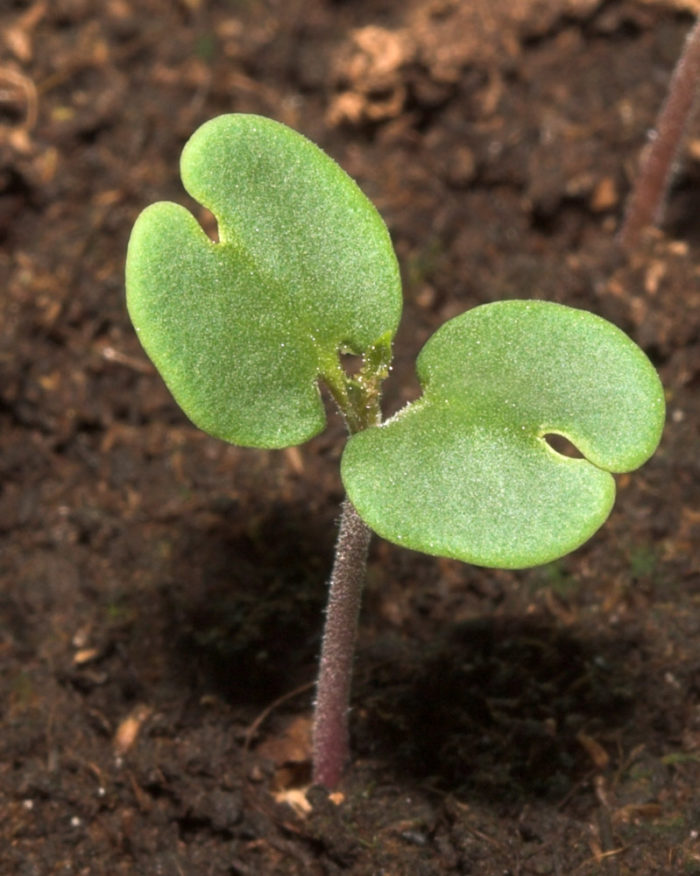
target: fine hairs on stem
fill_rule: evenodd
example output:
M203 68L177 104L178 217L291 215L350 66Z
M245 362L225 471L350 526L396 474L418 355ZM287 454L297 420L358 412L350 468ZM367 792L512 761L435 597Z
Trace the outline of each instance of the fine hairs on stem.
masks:
M313 730L313 782L328 788L336 787L349 758L348 715L356 635L362 595L366 574L367 555L372 532L359 516L349 500L344 499L334 564L331 576L319 670Z
M634 248L642 231L651 224L660 220L679 149L695 108L697 85L700 75L700 17L687 37L679 60L673 73L666 100L659 115L658 122L651 142L648 146L635 184L629 198L624 220L618 236L621 246L626 249Z

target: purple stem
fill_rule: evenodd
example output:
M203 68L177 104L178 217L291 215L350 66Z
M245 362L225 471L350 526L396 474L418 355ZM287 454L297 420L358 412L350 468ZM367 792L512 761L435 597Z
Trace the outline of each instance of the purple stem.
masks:
M623 247L630 248L635 245L643 229L660 218L678 151L694 107L697 83L700 76L700 18L688 35L672 77L665 103L660 113L654 138L648 147L637 181L629 198L624 221L619 233L619 241Z
M349 757L348 713L357 628L371 532L348 499L344 500L330 587L322 645L313 726L313 783L332 789L338 784Z

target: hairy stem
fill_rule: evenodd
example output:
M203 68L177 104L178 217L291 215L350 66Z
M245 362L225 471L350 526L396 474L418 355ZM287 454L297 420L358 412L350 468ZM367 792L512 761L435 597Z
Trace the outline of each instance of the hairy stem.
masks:
M357 628L371 532L359 516L349 500L344 499L334 564L331 576L320 662L313 727L313 782L331 789L338 784L349 757L348 713Z
M697 82L700 76L700 18L688 36L672 77L665 103L660 113L654 138L648 147L637 181L629 198L624 221L619 233L619 243L627 249L634 246L644 228L660 218L678 151L694 108Z
M343 503L338 537L330 581L317 684L313 729L312 782L331 789L337 785L349 758L348 715L358 621L365 578L371 531L360 517L347 497ZM363 352L363 364L359 373L353 377L343 370L338 356L325 363L323 378L345 421L350 435L381 423L381 383L389 373L391 360L391 334L387 333Z

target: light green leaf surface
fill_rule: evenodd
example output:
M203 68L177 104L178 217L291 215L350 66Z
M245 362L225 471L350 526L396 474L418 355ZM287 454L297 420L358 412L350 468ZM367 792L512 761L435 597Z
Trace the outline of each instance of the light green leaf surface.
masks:
M446 323L424 346L416 366L424 394L386 423L351 437L342 459L342 477L351 500L364 520L382 537L410 548L490 567L517 568L546 563L573 550L589 538L609 515L616 490L611 472L628 472L645 462L660 441L665 409L663 390L655 370L642 351L618 328L591 313L540 301L506 301L480 306ZM568 437L585 458L567 458L553 450L543 437L554 432Z
M396 331L401 309L399 272L389 235L380 215L348 175L312 142L282 124L254 115L224 115L204 124L187 143L181 159L181 173L185 189L218 220L219 243L211 242L189 210L169 202L156 203L141 213L132 232L127 255L126 277L128 310L142 344L185 413L204 431L236 444L272 448L299 444L324 429L326 418L318 387L319 377L338 368L338 350L361 354Z

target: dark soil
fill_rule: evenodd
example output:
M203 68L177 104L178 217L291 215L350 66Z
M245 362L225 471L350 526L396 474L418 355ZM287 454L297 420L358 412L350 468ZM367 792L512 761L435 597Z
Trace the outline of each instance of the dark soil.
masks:
M0 16L0 873L47 874L363 874L367 875L700 874L700 399L700 124L691 129L663 225L624 258L613 241L631 180L697 3L567 0L100 0L4 0ZM344 428L333 414L327 433L295 451L267 453L229 447L201 434L185 420L140 349L124 310L123 267L127 236L140 209L157 199L188 203L177 176L180 148L201 121L225 111L258 112L285 121L321 144L357 179L388 221L404 271L406 309L386 398L388 413L416 393L412 362L423 342L443 320L479 303L504 298L547 298L594 310L627 330L658 364L668 395L669 419L661 449L641 471L621 478L613 517L589 544L561 562L525 572L493 572L414 554L374 540L361 627L352 712L353 762L338 796L308 788L308 729L324 597L341 491L337 470Z

